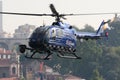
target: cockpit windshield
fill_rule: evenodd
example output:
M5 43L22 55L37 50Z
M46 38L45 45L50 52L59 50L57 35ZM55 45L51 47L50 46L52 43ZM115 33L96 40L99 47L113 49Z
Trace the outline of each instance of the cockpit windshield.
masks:
M72 32L65 30L64 30L60 28L53 28L51 31L51 35L52 39L54 37L62 38L60 37L68 37L75 38L74 34Z
M31 37L38 38L39 36L39 38L44 35L45 29L44 27L39 27L35 29L31 36Z
M62 37L63 36L63 32L62 29L58 28L56 29L52 29L51 36L52 37Z

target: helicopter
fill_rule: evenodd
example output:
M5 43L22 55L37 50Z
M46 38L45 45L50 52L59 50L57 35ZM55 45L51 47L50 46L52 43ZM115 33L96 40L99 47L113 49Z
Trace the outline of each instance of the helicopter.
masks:
M51 5L49 6L52 12L52 14L37 14L21 13L4 12L0 12L0 14L6 14L19 15L36 16L50 16L55 17L55 22L54 22L50 25L46 26L44 25L36 28L28 39L30 40L28 41L29 47L28 47L24 44L19 45L19 51L24 54L26 58L34 59L49 60L51 55L55 52L57 55L58 56L62 58L75 59L80 59L82 58L77 55L76 54L76 45L77 45L76 41L78 40L85 39L85 40L92 39L96 39L94 40L101 39L103 37L108 37L108 32L106 32L104 33L105 28L106 29L104 25L112 21L110 20L106 21L106 22L103 20L100 25L96 33L88 32L78 32L69 24L62 22L61 19L67 19L63 16L72 16L85 15L83 14L59 14L55 8L53 4L49 4ZM37 58L33 57L37 54L45 54L45 56L43 57L39 57ZM29 57L28 54L30 54L25 51L28 50L32 53ZM100 14L104 14L105 13L100 13ZM90 14L93 15L97 15L95 14ZM112 14L114 13L109 13ZM89 14L84 14L87 15ZM97 14L99 15L99 13Z

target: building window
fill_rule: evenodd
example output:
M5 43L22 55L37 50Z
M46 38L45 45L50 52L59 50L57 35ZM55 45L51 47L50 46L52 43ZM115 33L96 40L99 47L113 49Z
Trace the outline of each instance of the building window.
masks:
M12 56L8 55L8 59L12 58L10 57Z
M6 76L6 74L4 73L2 73L2 77L5 78Z
M16 74L16 68L14 66L12 69L12 74Z
M3 55L3 59L6 59L6 55Z

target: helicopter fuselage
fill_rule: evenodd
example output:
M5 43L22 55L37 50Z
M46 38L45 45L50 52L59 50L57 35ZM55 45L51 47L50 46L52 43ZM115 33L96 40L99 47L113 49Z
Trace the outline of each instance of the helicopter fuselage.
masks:
M38 49L42 51L48 51L46 50L61 52L75 52L76 48L76 38L74 34L74 31L68 27L64 26L66 27L59 25L54 25L50 26L43 26L36 28L36 29L32 34L29 40L29 46L34 49Z

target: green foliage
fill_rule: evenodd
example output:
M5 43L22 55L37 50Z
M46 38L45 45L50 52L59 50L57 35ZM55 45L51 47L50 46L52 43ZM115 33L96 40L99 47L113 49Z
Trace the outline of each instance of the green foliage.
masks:
M120 80L119 76L120 72L120 63L119 65L120 61L120 54L119 56L120 52L119 54L120 48L118 47L106 47L108 48L104 49L104 52L107 52L103 54L103 57L101 61L102 68L101 69L103 75L105 75L105 77L109 80L116 80L114 79L119 78Z
M87 24L83 27L86 27L80 31L82 31L89 32L87 31L91 32L94 32L95 31L93 27Z
M102 76L100 74L97 68L93 70L93 74L91 80L104 80Z
M21 78L20 80L25 80L25 78Z

